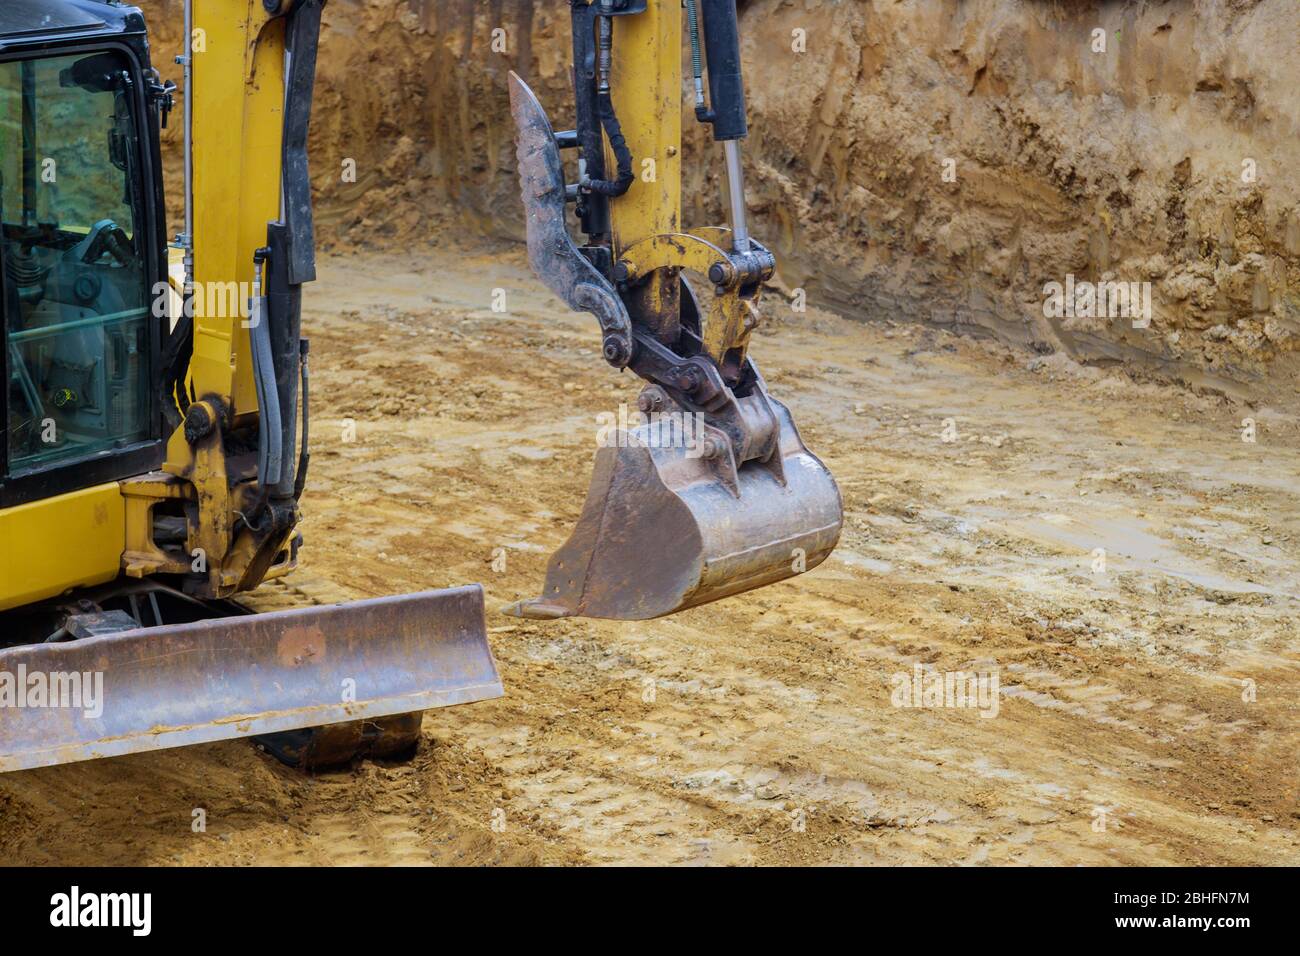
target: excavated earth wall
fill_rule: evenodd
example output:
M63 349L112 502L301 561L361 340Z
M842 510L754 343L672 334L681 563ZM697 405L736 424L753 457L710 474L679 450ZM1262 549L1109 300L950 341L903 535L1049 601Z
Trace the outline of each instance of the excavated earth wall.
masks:
M929 323L1209 389L1266 398L1293 391L1300 313L1300 178L1296 174L1300 97L1300 3L1284 0L741 0L752 131L746 153L756 232L780 254L783 289L805 288L809 301L854 317ZM417 243L452 232L515 239L522 235L505 76L512 68L529 78L562 126L569 114L567 3L514 0L331 0L327 8L313 137L314 173L327 247ZM687 223L722 219L718 157L702 130L688 132ZM1107 281L1136 284L1137 305L1052 307L1053 282L1077 292ZM180 0L145 0L167 59L179 40Z

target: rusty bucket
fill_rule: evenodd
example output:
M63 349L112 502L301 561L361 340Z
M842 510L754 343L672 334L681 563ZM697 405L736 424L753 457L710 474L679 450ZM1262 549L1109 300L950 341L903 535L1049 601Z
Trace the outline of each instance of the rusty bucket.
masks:
M817 567L836 547L843 523L840 493L828 469L805 447L785 406L768 398L777 418L780 433L772 459L747 461L737 469L729 460L707 457L690 443L666 443L650 423L618 434L618 440L598 449L590 491L574 532L550 560L543 594L507 609L518 616L545 619L576 616L629 620L652 619L784 580Z

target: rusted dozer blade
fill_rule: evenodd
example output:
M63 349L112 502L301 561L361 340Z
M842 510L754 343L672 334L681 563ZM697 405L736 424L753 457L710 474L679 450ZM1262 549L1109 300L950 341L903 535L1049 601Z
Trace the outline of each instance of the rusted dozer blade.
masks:
M625 620L652 619L780 581L818 566L836 547L842 524L842 502L831 472L803 445L786 407L772 400L780 431L778 450L785 477L784 484L769 463L750 462L740 468L736 496L719 477L717 466L682 447L656 447L647 425L625 433L624 447L600 447L588 498L573 534L551 559L543 596L513 605L507 613L539 619L579 616Z
M30 688L22 706L0 707L0 772L4 772L419 711L503 696L501 681L487 641L482 589L473 586L358 602L139 630L59 644L26 645L0 651L0 674ZM43 706L34 706L30 694L33 679L51 689ZM55 701L79 706L47 706Z

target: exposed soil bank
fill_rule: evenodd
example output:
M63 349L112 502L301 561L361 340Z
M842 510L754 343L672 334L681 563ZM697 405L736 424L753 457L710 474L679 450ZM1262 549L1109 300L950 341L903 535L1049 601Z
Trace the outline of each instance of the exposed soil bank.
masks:
M784 285L807 288L812 301L856 317L917 320L996 336L1019 345L1233 391L1267 394L1291 385L1300 315L1300 180L1294 175L1300 122L1300 6L1291 0L1049 2L1045 0L750 0L741 4L753 123L748 155L758 232L780 252ZM327 9L313 147L326 243L421 242L445 227L516 238L521 233L505 75L516 68L533 82L562 125L568 114L568 5L517 0L332 0ZM1067 278L1153 283L1151 326L1135 329L1130 318L1053 318L1044 316L1044 284ZM721 218L715 153L696 132L689 221L712 222ZM167 52L179 34L179 0L144 0ZM357 182L342 182L343 160L356 160ZM504 54L491 49L494 28L508 37Z
M1300 188L1294 175L1300 106L1300 60L1295 53L1300 7L1288 1L1054 3L1026 0L824 3L751 2L747 12L749 63L779 63L794 28L808 29L809 52L754 83L757 198L784 255L786 280L816 289L816 298L849 315L905 316L993 333L1004 339L1098 363L1121 362L1194 382L1251 381L1292 349L1300 313ZM1131 319L1045 318L1043 286L1071 274L1081 281L1151 281L1153 314L1149 329L1134 329Z

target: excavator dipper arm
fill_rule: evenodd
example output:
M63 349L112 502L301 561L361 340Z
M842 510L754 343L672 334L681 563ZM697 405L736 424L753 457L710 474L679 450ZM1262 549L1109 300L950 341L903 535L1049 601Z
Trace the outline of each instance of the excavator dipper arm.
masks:
M576 129L557 135L536 97L519 76L509 78L530 259L540 279L573 308L595 314L601 327L603 356L615 369L629 368L648 383L637 401L644 422L598 450L588 497L574 532L550 562L543 594L509 609L524 617L654 618L782 580L817 566L836 547L842 523L842 501L831 474L802 441L787 408L771 397L748 349L759 322L762 285L775 274L776 258L748 232L739 142L748 134L735 0L686 0L698 118L723 146L731 227L681 228L682 0L576 0L571 4L574 40ZM578 150L578 181L565 183L561 146ZM580 245L569 233L565 200L572 202L585 241ZM706 102L703 66L707 59L709 97Z

